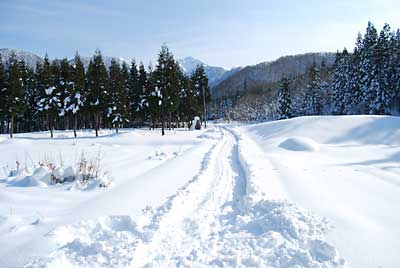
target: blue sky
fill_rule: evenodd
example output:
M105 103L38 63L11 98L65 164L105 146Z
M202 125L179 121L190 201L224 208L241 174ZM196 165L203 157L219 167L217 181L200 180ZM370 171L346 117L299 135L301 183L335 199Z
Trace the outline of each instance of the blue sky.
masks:
M279 1L265 0L201 0L197 1L169 0L144 0L140 1L132 0L115 1L83 0L0 0L0 47L8 47L30 51L43 56L47 51L50 57L72 57L77 49L82 56L91 56L97 47L106 55L123 57L128 60L135 59L147 63L151 60L154 64L159 47L165 42L177 58L192 56L212 65L222 66L227 68L252 64L275 59L283 55L321 51L335 51L344 47L352 48L358 31L363 32L369 19L380 29L386 21L394 28L400 28L400 1L388 0L356 0L352 1L338 0L323 1L313 0L306 1L284 0Z

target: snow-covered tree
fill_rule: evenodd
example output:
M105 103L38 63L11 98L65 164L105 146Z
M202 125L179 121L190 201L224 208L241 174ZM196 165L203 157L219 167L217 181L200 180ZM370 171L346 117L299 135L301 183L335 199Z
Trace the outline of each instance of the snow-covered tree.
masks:
M3 132L4 124L6 117L7 113L6 112L7 89L6 84L6 72L3 63L1 53L0 56L0 128L1 132Z
M159 103L158 104L160 112L161 119L162 135L165 135L165 127L166 117L168 113L171 122L171 114L177 110L179 103L179 82L177 74L177 65L172 54L169 50L167 46L163 45L158 55L158 59L156 68L154 72L153 77L155 85L155 89L154 94L158 95L159 99Z
M379 114L384 115L390 113L390 104L392 99L394 95L392 91L393 89L391 84L390 86L391 74L390 62L391 54L391 49L390 45L391 37L391 33L389 25L386 23L378 38L375 48L374 59L374 63L375 75L372 79L369 90L369 93L373 95L370 97L371 101L369 105L369 114Z
M305 115L321 115L323 108L323 101L321 96L322 94L322 84L320 76L320 71L315 62L308 70L308 76L309 82L307 85L307 89L304 98L304 102L303 107Z
M77 52L74 59L74 63L72 67L72 88L65 104L67 110L69 114L72 114L74 134L75 139L77 135L76 131L78 126L78 117L82 112L84 108L85 98L85 85L86 81L85 74L85 70L82 62L78 53Z
M360 70L362 89L367 110L366 112L370 112L369 108L375 97L376 92L377 80L377 70L375 62L376 54L376 50L377 40L378 36L377 31L373 24L369 22L366 32L364 36L362 47L360 53Z
M24 94L24 88L22 76L21 71L19 67L19 63L14 53L12 53L8 61L8 66L6 80L6 84L5 91L3 87L3 96L5 96L5 106L4 110L6 115L10 121L10 136L12 139L15 126L14 122L17 117L23 114L23 111L25 107Z
M210 101L211 100L211 96L210 89L208 85L208 78L206 74L205 73L204 66L200 65L198 65L193 73L191 77L191 86L194 88L192 89L197 99L198 103L198 107L201 109L198 113L202 113L202 118L204 123L206 123L207 117L207 105Z
M108 92L109 92L107 100L108 100L107 105L108 105L107 112L107 117L112 124L116 128L116 132L118 132L118 127L126 121L126 115L128 106L127 97L127 83L128 77L127 68L125 65L124 69L125 71L123 76L120 64L113 58L109 69Z
M101 115L106 112L107 106L107 97L109 93L107 87L108 77L106 68L100 51L96 50L94 55L89 64L87 72L87 88L86 103L85 107L88 112L93 116L94 122L95 134L97 138L101 122Z
M277 119L288 119L292 117L291 97L289 91L290 80L286 77L283 77L281 81L280 88L277 101Z
M136 62L135 60L132 60L130 65L128 85L129 87L128 99L129 103L129 109L130 121L133 123L136 118L140 116L140 120L143 120L143 116L142 111L143 113L142 103L141 101L143 97L143 92L140 91L144 88L139 86L139 75L137 67Z

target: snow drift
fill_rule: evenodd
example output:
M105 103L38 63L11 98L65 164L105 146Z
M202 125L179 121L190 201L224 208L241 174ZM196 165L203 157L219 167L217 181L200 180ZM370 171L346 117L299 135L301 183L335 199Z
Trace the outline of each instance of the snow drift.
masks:
M319 145L311 139L302 137L295 137L291 138L288 138L279 144L279 147L292 151L306 151L311 152L320 150L319 149Z

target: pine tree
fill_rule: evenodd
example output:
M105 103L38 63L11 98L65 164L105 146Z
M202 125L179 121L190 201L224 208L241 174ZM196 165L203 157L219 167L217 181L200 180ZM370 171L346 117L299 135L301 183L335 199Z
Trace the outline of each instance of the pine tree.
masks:
M290 83L289 79L287 77L283 77L281 81L280 89L279 91L277 103L277 115L278 119L288 119L292 117L291 99L289 91L289 87Z
M135 60L132 60L129 72L129 85L128 83L129 89L128 97L129 103L129 109L130 119L132 123L136 120L135 119L139 117L140 121L144 120L143 115L143 110L141 101L143 97L143 91L142 93L143 87L139 85L139 75L137 67ZM144 71L144 66L143 69Z
M12 139L15 126L15 120L18 116L22 115L25 107L24 96L24 88L21 71L19 67L20 67L15 54L13 52L10 57L8 62L7 77L5 94L5 112L7 116L10 120L10 136Z
M308 71L308 76L309 82L307 86L307 90L305 95L304 104L304 110L306 115L321 115L323 107L322 103L322 99L321 95L322 91L322 87L319 68L317 66L315 62L314 62L312 66L311 65Z
M191 77L191 84L195 93L195 95L197 98L199 107L203 110L198 112L203 114L202 118L205 125L206 127L207 113L207 105L210 101L211 99L211 95L210 90L208 84L208 79L203 66L199 65L200 66L197 66L194 72Z
M167 47L168 46L163 45L158 55L158 62L156 68L154 72L155 94L159 96L159 105L160 110L162 131L162 135L165 135L165 126L167 112L171 117L172 112L176 111L179 104L179 82L177 74L177 66L172 54Z
M156 113L158 105L158 96L154 97L154 84L152 80L152 69L150 65L147 73L142 61L139 65L137 85L137 90L142 93L142 97L140 101L140 105L142 110L143 120L149 120L151 123L150 128L155 127Z
M130 104L129 100L130 84L129 67L124 61L121 66L121 78L120 76L121 82L121 89L119 103L119 108L121 112L121 116L122 122L126 123L129 122L130 114Z
M390 47L391 33L389 25L386 23L378 38L375 48L374 58L375 72L376 74L373 78L370 85L369 93L373 94L369 108L369 114L379 114L381 115L390 114L389 107L391 100L394 95L392 92L392 88L390 84L391 77L390 68L390 62L391 52Z
M52 68L49 58L48 58L47 53L44 59L43 64L38 64L36 70L37 84L38 92L37 109L41 116L45 117L46 126L49 131L50 129L51 137L53 137L54 123L54 115L57 114L57 103L59 103L59 99L56 93L54 85L55 81L54 77L55 67Z
M179 96L180 100L178 110L178 120L182 120L188 123L188 127L190 128L190 124L193 119L197 114L199 110L198 102L192 86L191 87L191 82L189 78L178 68L178 77L180 90L179 88Z
M6 73L3 63L2 58L0 53L0 124L1 132L3 132L3 126L5 119L7 116L7 111L6 107L7 107L6 103L7 97L7 93L8 93L6 84L7 80Z
M58 114L60 117L64 117L64 125L67 130L69 126L68 118L70 114L70 107L72 99L71 98L73 94L74 89L73 76L72 68L66 58L65 58L60 61L59 68L60 68L59 75L60 75L59 79L58 92L60 92L60 105Z
M108 80L107 71L103 61L102 55L100 51L97 49L94 55L89 64L87 72L87 86L86 107L87 111L93 116L94 120L95 135L98 137L98 132L100 127L101 121L101 114L106 110L107 106L107 99L108 93L107 84Z
M30 132L35 130L35 124L37 128L36 117L36 101L38 94L36 86L35 75L34 70L27 65L23 60L19 62L24 91L24 95L25 107L22 121L20 125L23 127L23 131L28 131Z
M127 100L126 83L127 77L122 77L122 71L120 66L115 59L112 59L109 71L109 87L108 85L109 92L107 117L111 121L112 125L116 127L116 132L118 132L118 126L124 123L126 119L127 104ZM125 65L126 76L127 74L127 69Z
M84 108L85 98L84 91L85 93L85 70L82 62L78 53L77 52L74 59L74 63L72 67L72 84L73 86L70 93L67 106L68 113L72 113L73 120L74 138L78 137L76 132L78 125L78 117L81 113Z
M372 112L369 109L375 97L375 91L377 74L377 70L376 65L374 60L376 56L376 48L378 36L377 31L373 24L369 21L364 37L361 51L360 52L360 69L362 89L364 96L364 102L368 110L364 112Z
M345 114L354 114L361 113L366 110L366 105L364 100L363 85L362 80L363 74L362 69L361 54L363 50L363 40L361 34L358 34L355 48L352 55L349 55L349 59L347 69L347 82L345 86L346 88Z
M347 72L348 68L347 64L349 55L345 48L342 53L338 52L336 53L336 57L334 65L333 78L333 114L344 114L344 110L346 100L345 97L345 88L348 81L348 77L346 77Z

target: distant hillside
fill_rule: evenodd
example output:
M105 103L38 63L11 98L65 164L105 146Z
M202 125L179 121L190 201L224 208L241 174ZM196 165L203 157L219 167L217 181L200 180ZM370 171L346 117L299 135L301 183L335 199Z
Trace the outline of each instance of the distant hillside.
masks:
M285 56L271 62L266 62L255 65L242 68L215 86L212 92L214 98L230 95L247 90L251 90L267 88L270 84L278 82L283 76L293 77L304 74L309 66L314 62L320 66L323 61L328 66L333 64L335 60L335 53L308 53L304 54L291 56Z
M201 61L192 57L185 57L187 58L179 59L178 62L181 68L186 75L191 75L198 65L202 65L209 80L209 85L211 88L217 85L222 81L240 69L241 68L236 68L229 70L227 70L221 67L213 66L208 65Z

